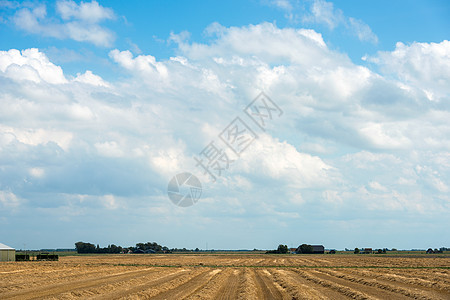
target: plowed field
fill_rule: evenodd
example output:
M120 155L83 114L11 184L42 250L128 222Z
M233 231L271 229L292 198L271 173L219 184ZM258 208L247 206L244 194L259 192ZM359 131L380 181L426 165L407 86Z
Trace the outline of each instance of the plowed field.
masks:
M72 256L62 257L56 262L0 262L0 299L192 299L388 299L450 299L450 256L409 256L399 257L384 255L311 255L215 254L182 255L178 254L150 255L127 255Z

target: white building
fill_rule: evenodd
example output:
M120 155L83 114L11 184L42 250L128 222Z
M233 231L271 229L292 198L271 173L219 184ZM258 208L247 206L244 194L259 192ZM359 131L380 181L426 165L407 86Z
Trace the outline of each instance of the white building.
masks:
M15 261L15 249L4 244L0 243L0 261Z

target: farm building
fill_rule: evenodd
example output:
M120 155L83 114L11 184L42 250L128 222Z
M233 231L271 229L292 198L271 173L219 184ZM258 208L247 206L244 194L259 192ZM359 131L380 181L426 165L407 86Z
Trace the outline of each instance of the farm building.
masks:
M0 243L0 261L15 261L15 249L4 244Z
M312 254L323 254L325 253L325 249L323 245L310 245L312 248ZM303 246L301 245L296 249L295 253L302 253L301 247Z
M325 250L325 249L323 245L312 245L313 250L313 254L324 254Z

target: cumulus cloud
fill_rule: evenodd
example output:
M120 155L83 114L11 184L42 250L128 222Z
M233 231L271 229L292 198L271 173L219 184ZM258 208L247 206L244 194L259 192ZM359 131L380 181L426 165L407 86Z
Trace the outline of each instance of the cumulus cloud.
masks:
M264 176L277 181L276 185L283 184L296 188L315 187L323 187L330 183L332 179L330 172L333 168L317 156L313 156L299 152L291 145L286 142L281 142L265 134L261 136L251 148L245 152L240 161L236 162L236 169L242 171L247 174L258 174L258 176Z
M60 146L63 149L68 149L73 136L71 132L62 131L56 130L48 130L40 128L28 128L24 129L20 128L15 128L4 126L0 124L0 128L2 133L6 135L11 135L18 141L24 144L35 146L48 143L49 142L53 142Z
M19 28L30 33L62 39L71 39L81 42L88 42L98 46L108 47L112 45L115 39L114 33L99 24L103 21L108 20L115 19L115 13L109 8L102 7L96 1L88 2L82 2L79 4L71 0L65 0L56 2L56 11L59 18L52 18L47 16L47 8L45 4L40 4L30 8L25 6L17 11L12 18L13 23Z
M167 77L167 67L162 63L156 61L155 57L148 55L140 55L133 59L133 55L129 50L121 51L114 49L109 54L112 59L126 69L132 72L140 72L146 75L154 75L159 78L163 78Z
M61 67L55 65L49 61L46 55L35 48L32 48L21 51L14 49L7 51L0 51L0 71L4 73L5 76L20 80L24 79L36 82L40 82L42 80L49 83L58 84L67 82L62 70Z
M231 27L226 29L218 24L214 24L214 30L209 30L210 33L214 32L219 38L213 45L205 45L194 43L190 44L183 41L178 40L179 46L183 53L193 60L207 59L218 56L222 59L234 59L233 63L244 64L277 63L290 62L298 64L314 62L326 63L326 61L321 61L317 58L323 57L327 54L332 56L337 54L328 51L320 33L318 33L313 30L288 28L281 29L271 23L264 23L256 25L252 25L241 27ZM245 39L247 43L242 43ZM271 40L271 44L266 42Z
M77 74L76 78L74 78L74 81L89 84L96 86L108 87L110 85L99 76L92 73L92 71L88 70L85 73L81 74Z
M390 75L394 75L400 80L406 84L408 89L420 88L425 94L428 99L432 101L438 101L450 98L450 87L448 83L450 82L450 41L445 40L439 43L422 43L414 42L409 45L406 45L400 42L397 43L394 51L388 52L387 51L379 52L376 56L364 58L369 61L379 65L384 73Z
M226 27L214 23L208 30L212 38L206 43L191 42L188 37L177 39L177 56L160 60L150 53L135 55L125 49L115 49L109 52L110 62L115 63L120 79L108 82L87 70L68 80L62 70L37 49L2 51L0 55L0 99L2 106L0 113L0 175L1 205L27 199L30 205L60 213L64 207L77 214L93 214L105 208L112 214L120 208L122 214L139 216L146 220L150 216L162 224L196 219L211 225L225 213L240 222L250 215L277 226L289 219L374 217L368 213L401 212L396 216L437 213L448 210L450 131L448 110L444 104L438 105L416 90L426 89L441 96L446 87L421 82L413 67L396 68L398 49L376 56L387 70L400 70L395 79L351 62L346 55L330 49L319 33L313 30L286 28L282 29L270 23L238 27ZM243 110L262 89L283 109L283 116L273 121L264 132L246 118L259 137L215 184L204 180L204 198L190 210L177 209L165 196L168 182L173 175L183 171L200 173L193 158L237 116L245 117ZM406 62L420 62L418 69L431 70L440 60L446 65L445 42L438 44L424 44L412 56L409 45L404 47ZM447 78L444 68L429 72L430 78ZM81 12L68 10L67 18L80 17ZM90 18L97 21L107 17L96 14ZM21 77L20 67L30 73ZM437 47L429 53L423 49ZM225 149L227 145L216 143Z

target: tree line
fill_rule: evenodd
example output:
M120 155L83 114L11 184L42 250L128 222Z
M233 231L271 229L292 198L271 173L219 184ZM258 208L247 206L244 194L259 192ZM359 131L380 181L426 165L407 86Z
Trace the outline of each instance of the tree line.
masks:
M109 254L121 253L123 252L123 248L121 246L117 246L113 244L109 245L106 247L100 248L98 243L96 247L94 244L82 242L81 241L76 243L75 244L75 248L76 246L77 253L111 253Z
M125 247L117 246L113 244L106 247L102 248L97 245L80 241L74 244L77 252L82 254L89 253L107 254L130 253L162 253L185 252L196 252L205 251L198 248L194 249L180 248L169 248L165 246L159 245L158 243L154 242L138 243L134 246ZM215 251L214 249L209 251ZM256 251L256 249L253 250Z

